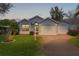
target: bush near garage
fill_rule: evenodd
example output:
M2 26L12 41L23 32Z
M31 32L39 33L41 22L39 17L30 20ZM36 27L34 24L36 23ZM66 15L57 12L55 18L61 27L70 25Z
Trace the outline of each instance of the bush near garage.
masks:
M69 30L67 34L73 36L75 36L79 34L79 30Z

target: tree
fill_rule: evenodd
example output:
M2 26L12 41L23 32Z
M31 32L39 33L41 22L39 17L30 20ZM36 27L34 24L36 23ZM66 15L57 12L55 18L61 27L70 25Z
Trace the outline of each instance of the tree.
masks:
M58 6L53 7L55 8L51 8L50 12L51 18L57 21L58 21L62 20L65 14L63 10L61 9L63 8L59 9Z
M5 20L0 20L0 26L9 26L10 28L11 33L14 34L18 34L19 28L18 24L15 20L3 19Z
M9 11L9 10L13 5L9 3L0 3L0 14L3 15Z
M75 17L77 17L79 14L79 4L78 4L75 11L74 16Z
M10 24L12 32L12 34L19 34L19 28L18 24L15 20L11 20L11 24Z
M64 15L69 18L69 19L74 17L74 15L73 11L70 11Z
M71 11L69 11L66 15L65 13L66 17L71 18L78 17L79 13L79 4L78 4L75 10Z
M57 21L59 21L63 20L63 18L65 14L63 10L61 9L63 8L59 9L58 6L53 7L55 8L51 8L50 12L51 18ZM57 23L56 31L58 34L58 25Z
M3 19L5 20L0 20L0 26L9 26L10 24L10 23L9 19Z
M0 15L3 15L9 11L9 9L13 6L9 3L0 3ZM6 25L9 25L9 22L6 22L9 20L1 20L0 22L0 26L4 25L2 26ZM6 38L9 39L9 35L6 35Z

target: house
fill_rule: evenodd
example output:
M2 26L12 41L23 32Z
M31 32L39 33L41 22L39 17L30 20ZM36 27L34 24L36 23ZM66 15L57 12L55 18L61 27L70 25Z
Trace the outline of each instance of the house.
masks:
M49 18L44 19L38 16L34 16L36 17L33 17L29 19L28 20L24 19L19 22L19 31L20 29L19 33L22 34L29 34L32 30L34 33L35 29L35 23L37 23L36 27L37 29L36 30L38 33L38 35L52 35L63 34L67 34L69 28L69 24L67 22L63 21L61 21L59 22Z
M72 17L74 18L66 19L65 20L69 25L69 29L71 30L75 30L79 29L79 17Z

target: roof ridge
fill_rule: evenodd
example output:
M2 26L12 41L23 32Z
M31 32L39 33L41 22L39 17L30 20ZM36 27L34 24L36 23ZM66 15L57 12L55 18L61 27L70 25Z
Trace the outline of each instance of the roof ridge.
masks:
M48 17L47 18L40 22L41 23L47 20L47 19L51 20L51 21L56 23L57 25L57 21L55 21L55 20Z
M32 17L28 20L34 19L32 18L38 17L42 19L45 19L37 15Z
M30 22L26 19L23 19L18 22L19 23L23 21L25 21Z

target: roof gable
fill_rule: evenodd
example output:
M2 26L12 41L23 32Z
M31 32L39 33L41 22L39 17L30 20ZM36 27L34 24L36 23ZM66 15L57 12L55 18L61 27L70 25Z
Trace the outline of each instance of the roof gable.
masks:
M60 23L70 24L63 20L61 21L55 21L55 20L48 17L49 18L47 18L41 22L40 21L40 25L41 23L45 23L56 24L62 24Z
M44 19L38 16L34 16L36 17L31 17L33 18L29 19L29 23L30 23L34 24L35 22L39 23L44 20Z
M49 18L49 17L40 22L41 23L46 21L50 21L56 23L58 22L54 20Z
M20 21L19 20L19 24L29 24L29 21L25 19L24 19Z
M58 23L54 20L49 18L44 19L42 22L39 23L45 25L51 25L56 24Z

